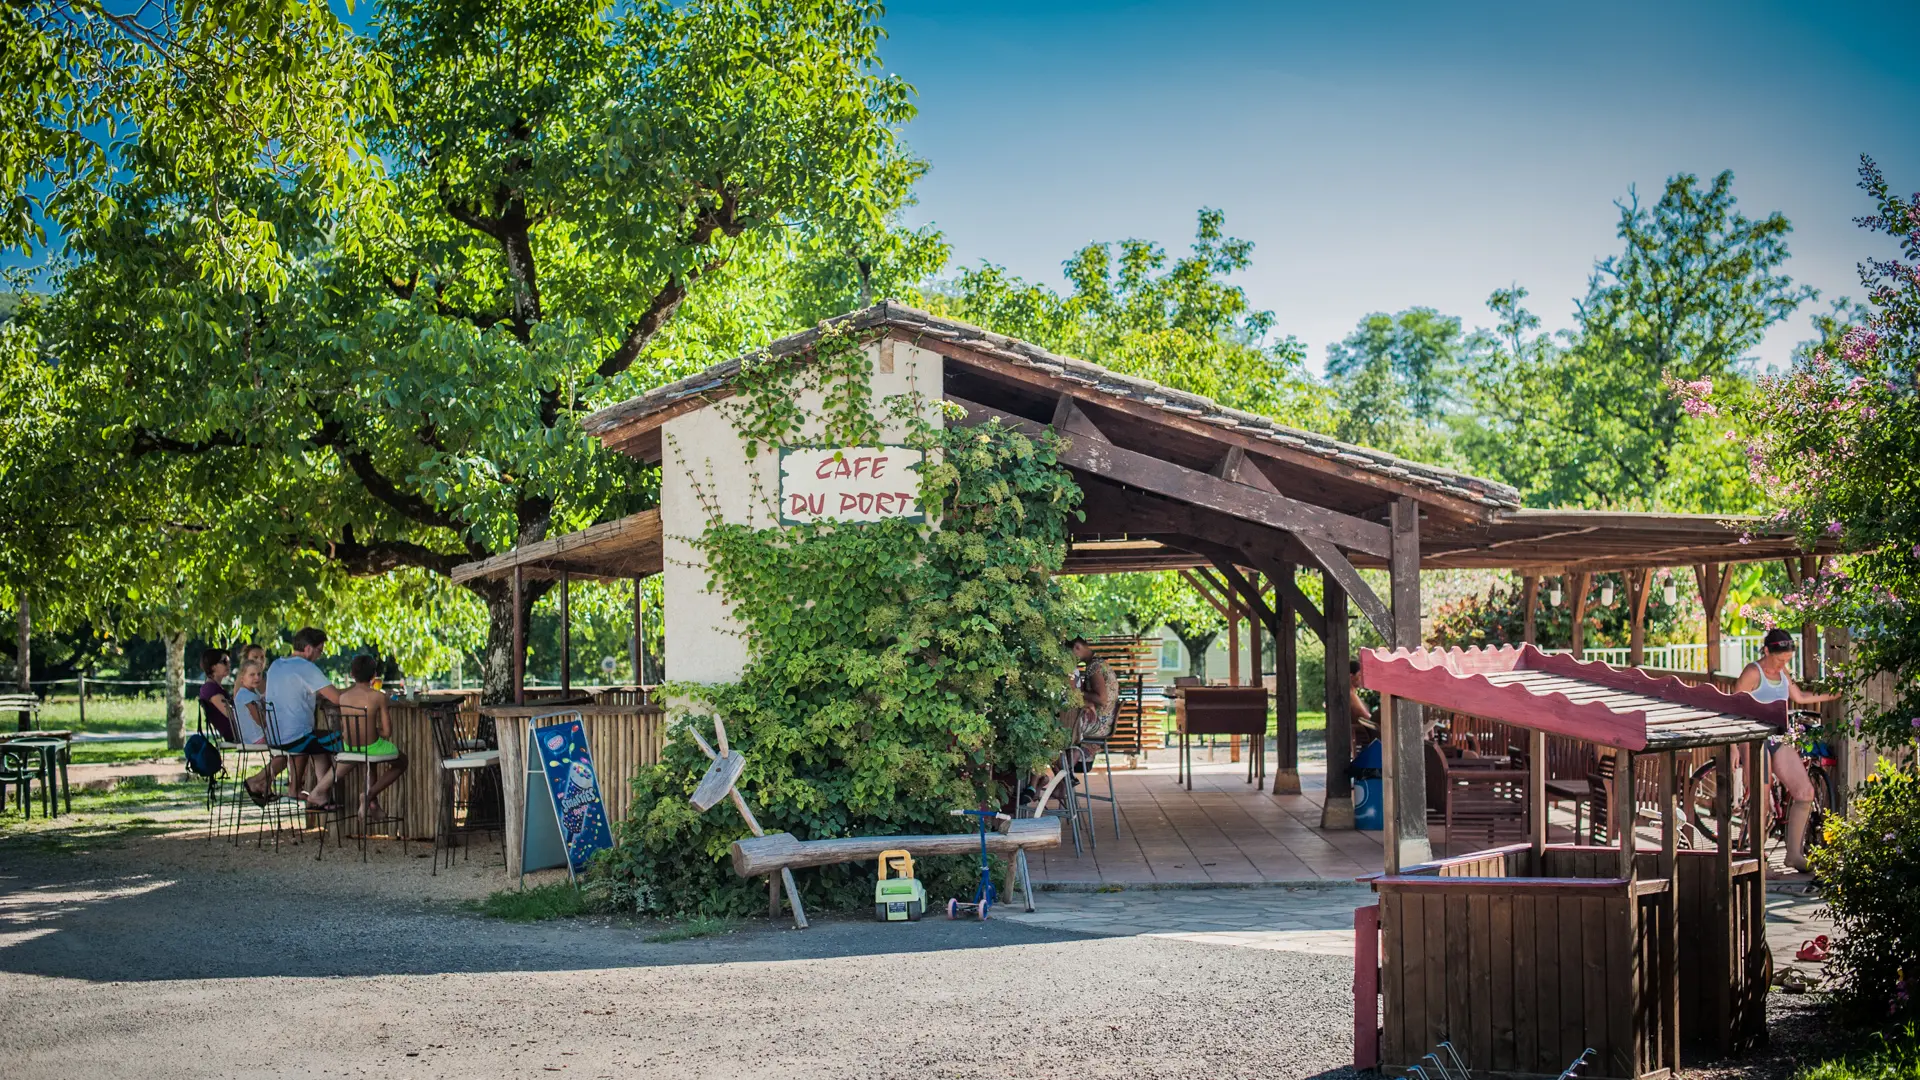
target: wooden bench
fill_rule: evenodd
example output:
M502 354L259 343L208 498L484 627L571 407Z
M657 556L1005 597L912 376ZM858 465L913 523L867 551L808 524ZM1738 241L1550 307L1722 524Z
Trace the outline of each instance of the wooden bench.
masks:
M746 880L787 870L877 859L882 851L905 850L917 857L940 855L976 855L981 843L979 833L861 837L804 841L784 832L734 841L729 851L734 872ZM1017 877L1028 912L1034 909L1025 851L1060 847L1063 835L1058 817L1016 818L987 834L986 846L989 853L1012 854L1007 874L1007 895L1013 894Z

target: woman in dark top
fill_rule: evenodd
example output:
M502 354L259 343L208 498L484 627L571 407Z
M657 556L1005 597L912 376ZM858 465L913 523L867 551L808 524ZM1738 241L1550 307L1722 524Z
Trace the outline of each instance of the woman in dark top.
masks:
M203 723L218 733L223 742L232 743L237 741L232 700L224 684L231 667L229 654L224 650L211 648L202 651L201 666L206 678L199 688L198 697Z

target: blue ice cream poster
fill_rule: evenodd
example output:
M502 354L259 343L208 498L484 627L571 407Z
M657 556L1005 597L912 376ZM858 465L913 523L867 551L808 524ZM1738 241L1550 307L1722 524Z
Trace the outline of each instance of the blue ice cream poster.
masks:
M559 724L533 729L533 744L538 748L571 872L576 875L584 872L590 859L595 852L612 846L611 834L589 747L580 720L574 719Z

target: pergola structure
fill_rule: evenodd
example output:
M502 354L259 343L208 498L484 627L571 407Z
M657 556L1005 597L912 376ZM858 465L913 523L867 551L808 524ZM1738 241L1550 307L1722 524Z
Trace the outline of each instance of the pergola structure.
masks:
M1350 602L1391 647L1420 647L1422 568L1507 568L1527 576L1529 599L1542 574L1566 574L1583 583L1596 571L1629 570L1629 600L1643 613L1650 570L1659 566L1695 565L1713 612L1725 593L1725 563L1805 557L1792 538L1757 521L1691 516L1527 510L1509 486L1349 444L887 300L834 321L838 329L877 343L876 370L891 371L896 344L939 356L943 398L961 411L963 424L1000 423L1033 434L1050 431L1064 438L1059 458L1084 491L1083 513L1066 560L1067 573L1203 568L1249 617L1258 618L1276 642L1282 753L1298 712L1292 649L1298 624L1321 636L1330 658L1347 655ZM454 579L534 575L630 577L659 570L661 521L643 514L464 566ZM731 396L743 357L602 410L583 423L607 447L658 465L667 423ZM1401 850L1387 852L1389 870L1427 858L1424 777L1418 766L1393 774ZM1421 762L1419 706L1403 701L1389 731L1400 761ZM1352 827L1351 789L1343 771L1329 768L1325 825ZM817 328L775 341L751 356L804 354L822 340ZM1347 664L1327 663L1327 700L1345 702L1350 690ZM1328 717L1328 747L1346 746L1351 736L1345 710L1332 707ZM1302 568L1322 575L1323 605L1314 605L1295 583ZM1359 573L1368 567L1388 572L1384 596ZM1570 589L1579 615L1585 589Z

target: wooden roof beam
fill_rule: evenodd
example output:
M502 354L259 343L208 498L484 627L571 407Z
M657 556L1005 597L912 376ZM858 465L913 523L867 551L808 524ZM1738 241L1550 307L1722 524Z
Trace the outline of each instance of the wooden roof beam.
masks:
M1316 543L1328 550L1343 546L1385 558L1391 537L1385 526L1240 483L1225 480L1158 458L1085 437L1068 441L1059 454L1062 464L1103 478L1295 534L1312 550ZM998 419L1002 424L1035 435L1046 429L1032 421L962 399L948 398L967 411L969 424Z

